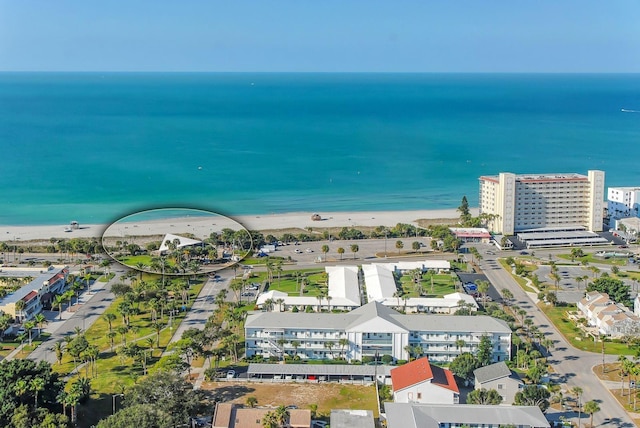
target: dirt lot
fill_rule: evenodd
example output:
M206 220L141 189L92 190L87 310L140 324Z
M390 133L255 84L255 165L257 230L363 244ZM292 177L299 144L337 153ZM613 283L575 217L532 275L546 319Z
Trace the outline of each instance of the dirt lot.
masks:
M214 390L214 395L218 400L227 402L229 401L244 404L249 396L256 396L258 406L295 405L302 409L306 409L312 404L318 404L318 414L329 415L331 409L357 409L372 410L376 418L378 414L374 385L352 385L332 383L317 384L309 383L284 383L232 382L205 382L202 387L207 390Z

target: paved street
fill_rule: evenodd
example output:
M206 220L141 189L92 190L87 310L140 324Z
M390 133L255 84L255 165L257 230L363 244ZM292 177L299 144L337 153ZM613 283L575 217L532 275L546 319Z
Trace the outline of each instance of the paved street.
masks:
M599 401L602 410L594 415L594 424L599 425L603 423L606 417L610 419L609 426L625 427L635 427L635 425L627 414L617 401L603 386L599 379L592 373L592 367L602 363L602 355L585 352L574 348L564 340L544 314L534 303L531 296L524 292L511 276L496 263L496 256L485 253L489 246L477 246L484 259L479 264L491 282L499 290L506 288L511 291L518 306L528 311L528 315L545 335L554 341L555 347L552 351L552 356L549 361L553 368L556 378L562 382L566 382L566 391L575 386L579 386L584 390L583 403L593 399ZM577 422L577 413L566 412L565 417L572 418ZM617 360L617 356L607 355L606 362L612 362ZM588 422L583 418L583 423ZM567 397L571 394L563 394Z

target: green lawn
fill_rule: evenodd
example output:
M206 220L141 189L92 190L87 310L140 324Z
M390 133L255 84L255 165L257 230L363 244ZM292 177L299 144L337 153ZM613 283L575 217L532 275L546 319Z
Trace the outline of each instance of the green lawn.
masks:
M455 282L451 275L445 274L437 274L433 276L433 284L429 275L424 275L421 281L422 293L422 297L441 297L456 291L456 287ZM411 275L404 275L400 277L400 282L404 295L408 295L408 297L420 297L418 291Z
M547 316L570 344L576 348L589 352L602 353L602 342L595 342L591 336L584 337L583 332L577 328L574 321L567 318L567 311L572 311L576 310L575 306L563 307L552 307L545 304L539 304L540 309L544 311ZM621 354L626 355L634 355L636 351L631 349L625 344L617 342L605 342L605 353L610 354L617 355Z
M269 286L269 290L276 290L281 291L293 296L299 296L301 279L296 280L295 273L299 272L302 277L306 278L306 285L304 289L303 295L308 296L316 296L324 289L326 289L326 285L327 278L324 270L314 269L308 269L296 271L285 271L281 273L279 278L277 273L273 273L273 281ZM245 281L248 283L262 283L267 280L267 272L261 272L255 273ZM241 281L239 278L233 281Z
M575 258L575 264L582 264L586 262L590 264L603 264L620 266L624 266L628 264L628 257L620 257L604 259L604 258L595 257L593 253L588 253L583 257ZM559 254L555 256L565 260L571 261L571 254Z
M527 281L526 279L512 273L512 268L506 263L505 259L497 259L503 269L504 269L509 273L525 292L535 292L534 289L527 285ZM535 268L531 271L535 271L537 268L533 267ZM529 266L526 267L529 268Z

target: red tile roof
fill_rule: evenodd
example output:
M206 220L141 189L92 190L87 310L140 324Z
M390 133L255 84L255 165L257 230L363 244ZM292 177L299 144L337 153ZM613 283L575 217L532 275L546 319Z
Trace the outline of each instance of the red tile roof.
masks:
M398 391L411 386L422 382L429 381L433 384L450 390L456 393L460 393L453 375L451 371L435 366L431 366L427 357L424 357L391 370L391 378L394 391Z
M38 294L38 292L36 291L32 291L27 294L27 295L22 298L23 301L27 302L31 300L37 296Z
M391 370L391 378L394 392L422 382L429 380L433 378L433 374L431 366L429 363L428 358L425 357L418 359Z

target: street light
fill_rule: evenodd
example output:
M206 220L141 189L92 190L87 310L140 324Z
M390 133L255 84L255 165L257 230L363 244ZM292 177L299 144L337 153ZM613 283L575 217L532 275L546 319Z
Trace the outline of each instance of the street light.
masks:
M112 415L115 414L116 410L116 397L124 397L124 394L112 394Z

